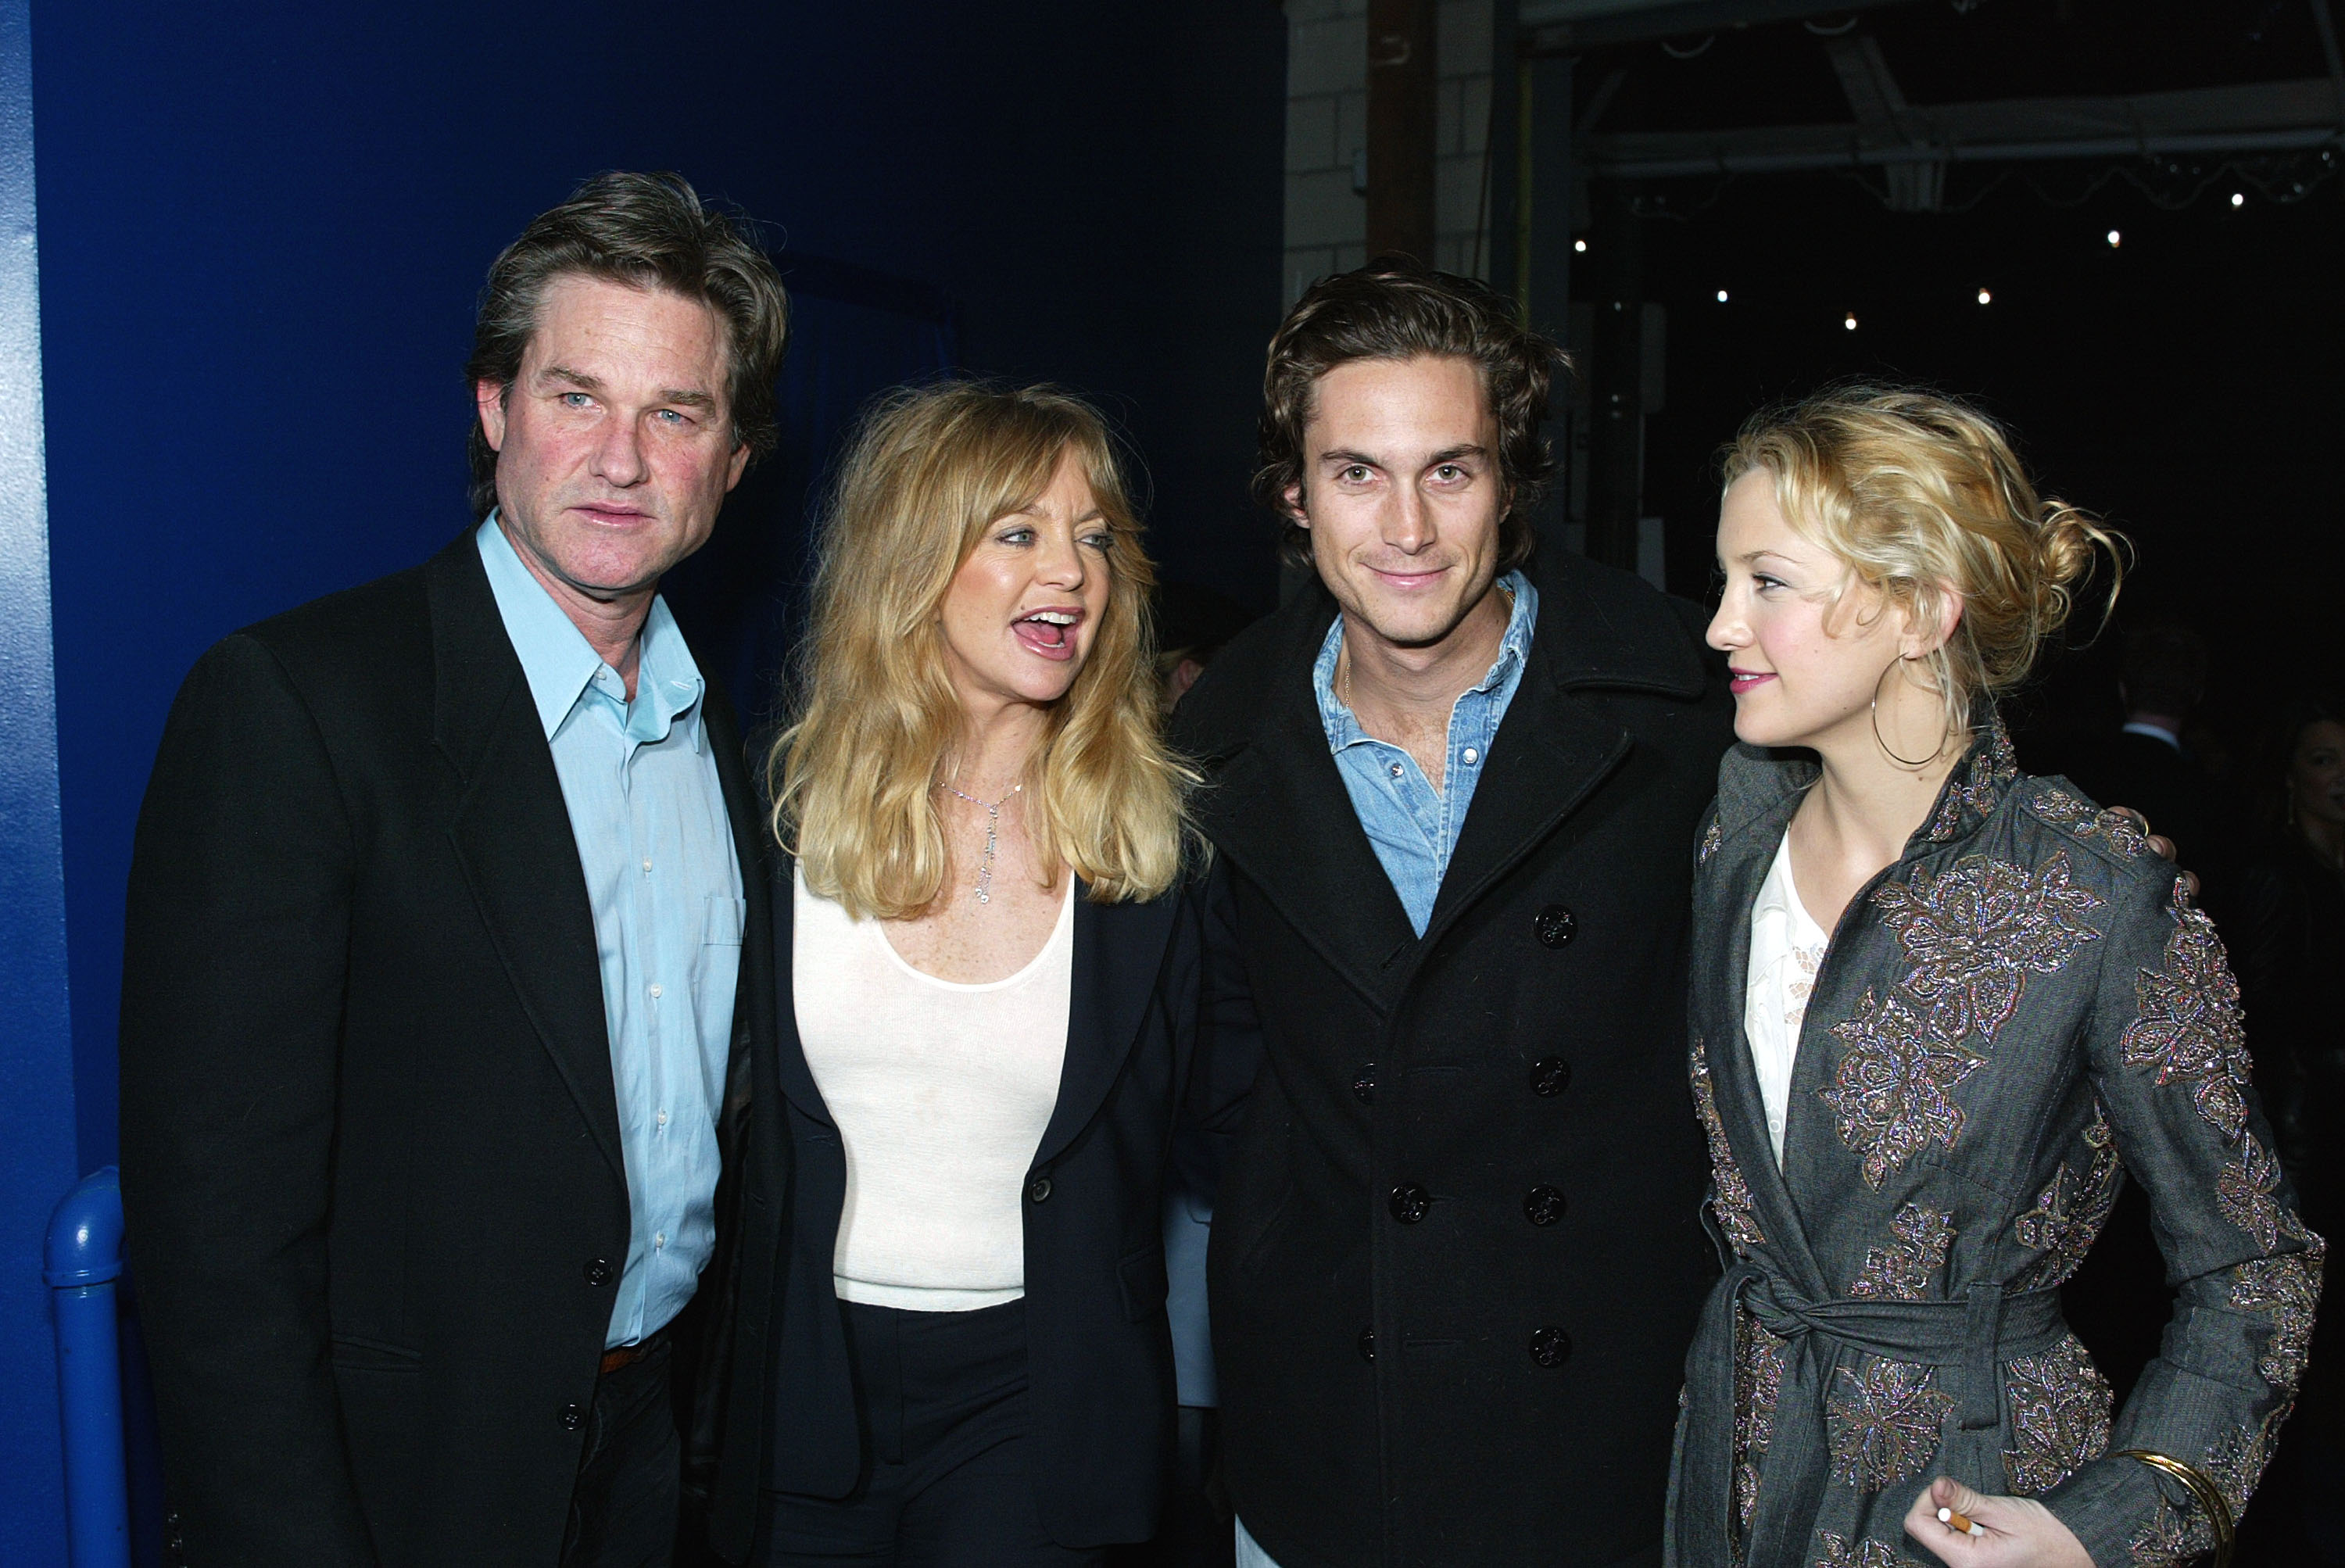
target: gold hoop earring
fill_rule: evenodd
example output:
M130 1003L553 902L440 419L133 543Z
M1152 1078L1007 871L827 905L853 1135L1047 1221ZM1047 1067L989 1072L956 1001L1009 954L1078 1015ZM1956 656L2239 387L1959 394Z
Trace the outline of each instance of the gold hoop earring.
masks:
M1887 746L1880 729L1878 720L1878 703L1881 687L1888 674L1904 661L1902 656L1892 660L1877 679L1871 705L1871 723L1876 743L1886 756L1900 765L1911 769L1924 768L1938 759L1944 750L1951 728L1950 725L1942 724L1942 733L1936 747L1929 756L1918 760L1904 759Z

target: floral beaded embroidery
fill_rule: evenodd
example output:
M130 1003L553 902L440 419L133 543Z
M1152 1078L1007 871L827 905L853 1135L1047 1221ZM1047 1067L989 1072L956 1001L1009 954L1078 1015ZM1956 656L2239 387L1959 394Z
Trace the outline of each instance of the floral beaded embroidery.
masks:
M1918 871L1909 882L1886 884L1872 894L1884 924L1896 932L1912 966L1902 983L1904 990L1928 1005L1934 1030L1948 1038L1962 1039L1974 1031L1991 1042L2017 1008L2029 974L2055 974L2085 943L2099 940L2100 933L2080 919L2104 901L2074 881L2067 855L2056 851L2039 871L1980 856L1964 857L1937 878Z
M1951 1214L1910 1203L1893 1219L1892 1229L1897 1239L1888 1247L1870 1249L1863 1267L1847 1293L1853 1298L1918 1300L1926 1298L1933 1278L1944 1262L1954 1237Z
M1754 1199L1740 1170L1716 1105L1713 1083L1708 1064L1704 1042L1697 1035L1690 1054L1690 1077L1699 1119L1706 1134L1713 1167L1712 1209L1740 1257L1766 1240L1756 1220Z
M2301 1252L2248 1260L2238 1267L2229 1300L2232 1308L2268 1314L2272 1319L2272 1327L2259 1359L2259 1372L2286 1399L2293 1399L2306 1366L2320 1287L2325 1244L2315 1242Z
M2004 1451L2005 1470L2013 1493L2026 1495L2046 1491L2107 1450L2114 1392L2079 1341L2071 1334L2052 1349L2039 1355L2015 1359L2009 1365L2008 1397L2015 1448Z
M1990 718L1985 738L1945 787L1942 802L1926 836L1933 842L1944 842L1960 832L1966 809L1983 819L1992 814L2003 790L2018 774L2015 752L2001 725Z
M1893 997L1879 1002L1868 989L1854 1017L1831 1030L1848 1047L1835 1068L1835 1083L1820 1093L1835 1114L1838 1134L1848 1147L1862 1156L1863 1180L1874 1189L1932 1141L1951 1148L1964 1125L1964 1115L1949 1091L1982 1065L1985 1059L1957 1040L1938 1034L1926 1018Z
M1832 1532L1818 1531L1817 1539L1825 1554L1816 1560L1815 1568L1901 1568L1908 1560L1902 1558L1888 1545L1876 1540L1862 1539L1853 1543Z
M1755 1512L1760 1494L1761 1463L1770 1442L1789 1342L1762 1327L1746 1309L1738 1309L1735 1369L1734 1487L1738 1527L1747 1529Z
M2216 1199L2218 1212L2232 1225L2252 1236L2267 1252L2275 1248L2283 1233L2301 1237L2305 1234L2301 1223L2282 1209L2274 1195L2283 1174L2278 1161L2251 1135L2241 1137L2238 1156L2218 1174Z
M2014 1289L2026 1289L2064 1282L2081 1265L2119 1195L2123 1169L2105 1113L2096 1102L2094 1121L2084 1129L2083 1137L2091 1154L2081 1174L2064 1160L2032 1206L2013 1222L2019 1244L2040 1253L2014 1278Z
M1706 863L1722 844L1722 831L1719 822L1713 819L1708 825L1701 838L1698 852L1697 865Z
M2157 1084L2190 1081L2198 1114L2228 1137L2237 1137L2245 1126L2249 1066L2245 1046L2238 985L2228 966L2222 944L2206 916L2196 910L2177 910L2175 930L2166 946L2158 971L2140 970L2136 983L2139 1013L2120 1036L2119 1046L2128 1065L2157 1067Z
M1833 1479L1871 1493L1921 1473L1938 1451L1943 1423L1954 1400L1936 1387L1933 1369L1876 1357L1868 1359L1862 1374L1843 1367L1839 1374L1842 1384L1827 1400L1828 1434Z

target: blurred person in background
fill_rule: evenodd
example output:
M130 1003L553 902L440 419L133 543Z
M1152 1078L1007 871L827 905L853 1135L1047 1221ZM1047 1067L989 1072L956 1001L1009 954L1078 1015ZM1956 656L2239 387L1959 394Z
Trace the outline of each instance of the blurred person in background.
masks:
M2205 901L2218 915L2229 889L2236 852L2235 813L2206 761L2184 742L2191 717L2206 695L2208 664L2207 645L2197 630L2164 620L2136 627L2125 638L2118 689L2125 718L2121 728L2082 751L2068 770L2073 779L2096 799L2124 801L2175 842L2202 881Z
M2256 1081L2273 1122L2280 1157L2301 1196L2307 1220L2319 1232L2333 1235L2345 1207L2345 1163L2338 1144L2345 1130L2345 697L2329 692L2297 695L2284 706L2259 748L2253 779L2264 830L2242 864L2225 930L2233 945L2255 1058ZM2241 1543L2265 1551L2270 1561L2345 1563L2345 1412L2340 1410L2340 1359L2345 1350L2332 1313L2315 1328L2311 1371L2271 1477L2275 1507Z

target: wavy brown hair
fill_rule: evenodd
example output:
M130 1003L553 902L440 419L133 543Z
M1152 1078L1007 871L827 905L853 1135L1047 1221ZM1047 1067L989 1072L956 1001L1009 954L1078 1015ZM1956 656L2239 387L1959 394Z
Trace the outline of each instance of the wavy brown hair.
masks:
M1553 473L1553 458L1541 429L1557 374L1568 372L1569 362L1557 344L1519 323L1513 303L1477 280L1430 270L1406 257L1387 256L1356 270L1320 279L1296 301L1270 342L1252 494L1282 522L1280 554L1294 565L1313 562L1308 530L1296 522L1288 492L1306 493L1305 436L1320 378L1338 365L1359 360L1406 360L1422 356L1459 358L1473 362L1499 433L1497 456L1508 509L1501 522L1499 571L1512 570L1529 557L1535 542L1530 514Z
M788 720L765 765L776 839L797 859L808 888L861 918L908 919L930 906L942 891L949 859L935 789L961 742L965 716L944 664L939 610L952 578L992 524L1032 504L1070 453L1081 466L1112 540L1106 555L1111 590L1091 652L1051 719L1023 781L1027 829L1043 864L1071 866L1098 902L1152 899L1178 879L1189 837L1183 797L1195 778L1162 740L1149 606L1154 578L1112 438L1099 414L1076 397L1051 388L946 382L889 393L867 414L842 465L820 525L811 618L799 657Z

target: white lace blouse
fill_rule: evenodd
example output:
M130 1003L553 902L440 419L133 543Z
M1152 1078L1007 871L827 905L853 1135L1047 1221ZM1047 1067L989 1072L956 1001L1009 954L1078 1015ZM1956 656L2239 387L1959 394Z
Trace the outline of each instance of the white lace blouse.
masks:
M1786 834L1753 902L1743 1022L1763 1103L1771 1145L1779 1168L1782 1162L1786 1110L1801 1028L1812 985L1831 937L1802 906L1793 881Z

